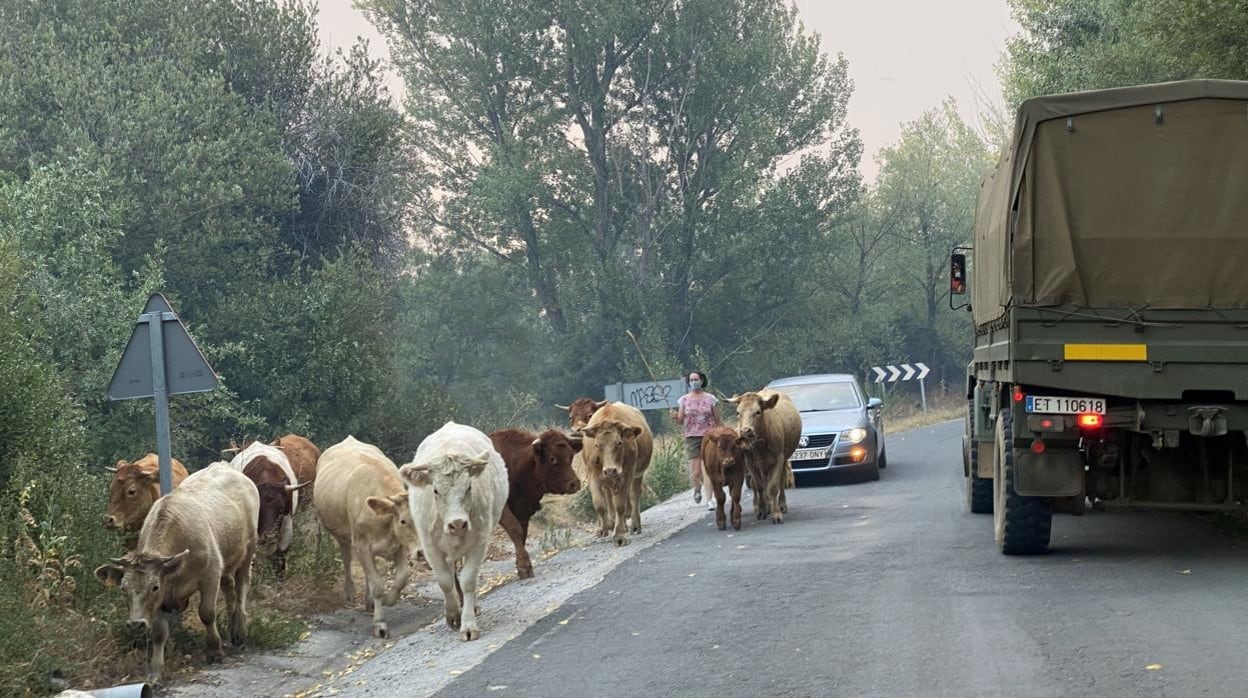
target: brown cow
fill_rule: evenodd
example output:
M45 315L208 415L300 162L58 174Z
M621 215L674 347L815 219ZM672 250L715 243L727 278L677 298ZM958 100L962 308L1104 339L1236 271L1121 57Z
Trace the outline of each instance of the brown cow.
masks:
M232 467L248 476L256 485L260 494L260 513L257 523L258 534L267 545L270 538L276 538L272 554L275 570L280 574L284 572L286 554L293 541L293 518L298 509L299 495L297 491L313 483L299 483L285 453L276 447L258 442L252 442L229 463Z
M742 489L748 464L749 442L732 428L726 427L715 427L703 436L701 449L704 473L710 480L716 500L716 523L719 530L725 530L726 526L724 485L728 485L732 500L731 521L734 530L741 530L741 501Z
M625 519L631 519L630 532L636 534L641 532L640 505L645 473L650 464L653 447L653 436L640 410L616 401L598 409L581 431L585 441L582 453L594 505L599 521L598 537L606 537L614 527L614 540L617 546L628 544Z
M96 577L107 586L120 586L128 599L130 629L150 631L149 681L159 683L164 664L164 651L169 632L167 612L187 609L192 595L199 594L199 617L205 628L208 662L220 661L223 645L216 626L218 600L223 597L229 609L229 636L235 647L245 643L247 628L246 603L251 579L250 571L257 544L255 525L259 512L259 497L254 483L224 463L216 463L187 478L181 486L157 501L141 529L137 549L94 570Z
M760 520L770 515L775 524L783 523L787 505L784 492L789 478L790 469L789 458L796 449L801 433L801 418L791 400L784 394L769 388L731 398L729 402L737 406L739 426L737 431L750 443L749 466L755 498L755 514Z
M286 552L291 542L277 535L283 522L293 516L293 508L292 495L295 490L311 483L293 486L289 482L287 474L281 465L260 454L253 458L244 465L243 473L256 485L260 499L257 533L261 540L267 540L278 537L273 555L274 568L280 574L284 573Z
M569 424L573 432L577 432L585 427L596 412L607 405L609 401L596 401L590 398L578 398L569 406L555 405L560 409L569 412Z
M582 449L582 440L569 438L557 430L549 430L539 435L515 429L507 429L490 433L491 442L504 460L509 477L509 494L500 523L511 539L515 548L517 573L520 579L533 578L533 569L526 545L530 518L541 509L541 500L544 494L573 494L579 490L580 482L572 466L573 457Z
M271 445L281 449L287 456L298 482L302 484L315 482L317 463L320 456L320 450L309 440L303 437L292 433L281 437L273 441Z
M121 459L114 468L107 469L115 474L110 482L107 512L103 518L103 527L131 534L137 532L141 527L145 518L155 502L160 496L158 458L156 454L149 453L141 459L132 463ZM180 461L172 459L172 486L176 488L189 474Z
M322 522L339 544L344 571L344 597L349 606L353 604L355 592L351 572L352 558L359 562L364 571L366 584L365 605L373 614L373 634L384 639L388 634L383 607L395 605L410 576L409 560L414 556L420 545L408 504L408 495L395 464L377 448L348 436L345 440L325 450L318 462L317 483L312 493L313 504ZM396 576L390 591L385 594L385 582L376 567L376 556L391 561Z

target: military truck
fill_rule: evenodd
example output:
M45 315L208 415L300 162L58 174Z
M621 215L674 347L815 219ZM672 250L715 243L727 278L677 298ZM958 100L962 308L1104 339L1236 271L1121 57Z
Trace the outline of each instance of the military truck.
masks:
M1011 145L983 180L978 195L972 247L956 250L951 259L951 294L973 312L974 350L967 372L968 419L964 436L963 465L970 511L993 514L996 543L1005 555L1047 552L1053 513L1083 514L1085 507L1218 511L1242 510L1248 485L1248 175L1248 82L1208 80L1169 83L1032 98L1020 106Z

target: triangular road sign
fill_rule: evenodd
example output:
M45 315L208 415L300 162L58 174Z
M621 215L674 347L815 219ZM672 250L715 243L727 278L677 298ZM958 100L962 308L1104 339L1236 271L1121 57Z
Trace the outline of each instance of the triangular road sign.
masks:
M141 317L133 331L108 387L109 400L121 400L153 397L152 360L150 325L146 318L155 313L161 314L167 394L171 395L185 393L209 392L218 386L218 378L164 297L157 293L149 297Z

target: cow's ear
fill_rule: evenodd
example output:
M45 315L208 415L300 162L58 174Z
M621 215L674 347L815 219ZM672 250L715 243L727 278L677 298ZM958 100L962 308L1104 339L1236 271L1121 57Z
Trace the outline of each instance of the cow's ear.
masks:
M471 458L468 462L468 470L471 476L476 476L481 475L490 461L491 452L487 450Z
M185 549L181 553L165 558L159 562L159 572L163 575L171 574L177 571L188 558L191 550Z
M543 444L540 438L539 438L532 441L531 446L535 456L539 459L541 458L544 449Z
M393 515L396 510L396 504L389 498L383 497L371 496L366 499L366 503L375 514L382 516Z
M124 568L119 565L112 564L103 565L95 569L94 573L97 579L106 587L114 587L119 585L124 575Z
M428 465L419 465L413 463L402 466L399 470L400 475L407 484L413 487L423 487L428 486L431 482L431 477L430 470Z
M143 472L139 474L137 478L140 482L147 483L159 480L160 472L158 467L156 470L149 472Z
M780 396L779 394L773 394L766 399L761 402L761 407L765 410L774 408L777 403Z
M581 434L585 437L590 438L594 438L598 435L599 430L598 426L586 426L581 429Z
M637 426L633 426L629 428L629 433L630 431L632 437L635 438L639 437L643 431L641 427Z
M579 453L583 450L584 443L582 438L575 438L573 439L569 439L569 443L574 454Z
M408 495L405 491L404 494L394 495L389 498L390 502L394 504L394 506L400 509L406 508L408 505Z

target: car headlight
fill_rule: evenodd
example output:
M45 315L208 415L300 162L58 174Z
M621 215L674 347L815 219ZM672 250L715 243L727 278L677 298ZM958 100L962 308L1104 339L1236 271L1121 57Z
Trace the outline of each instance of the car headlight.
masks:
M842 431L839 437L840 441L846 443L855 444L864 440L867 436L867 430L864 428L854 428Z

